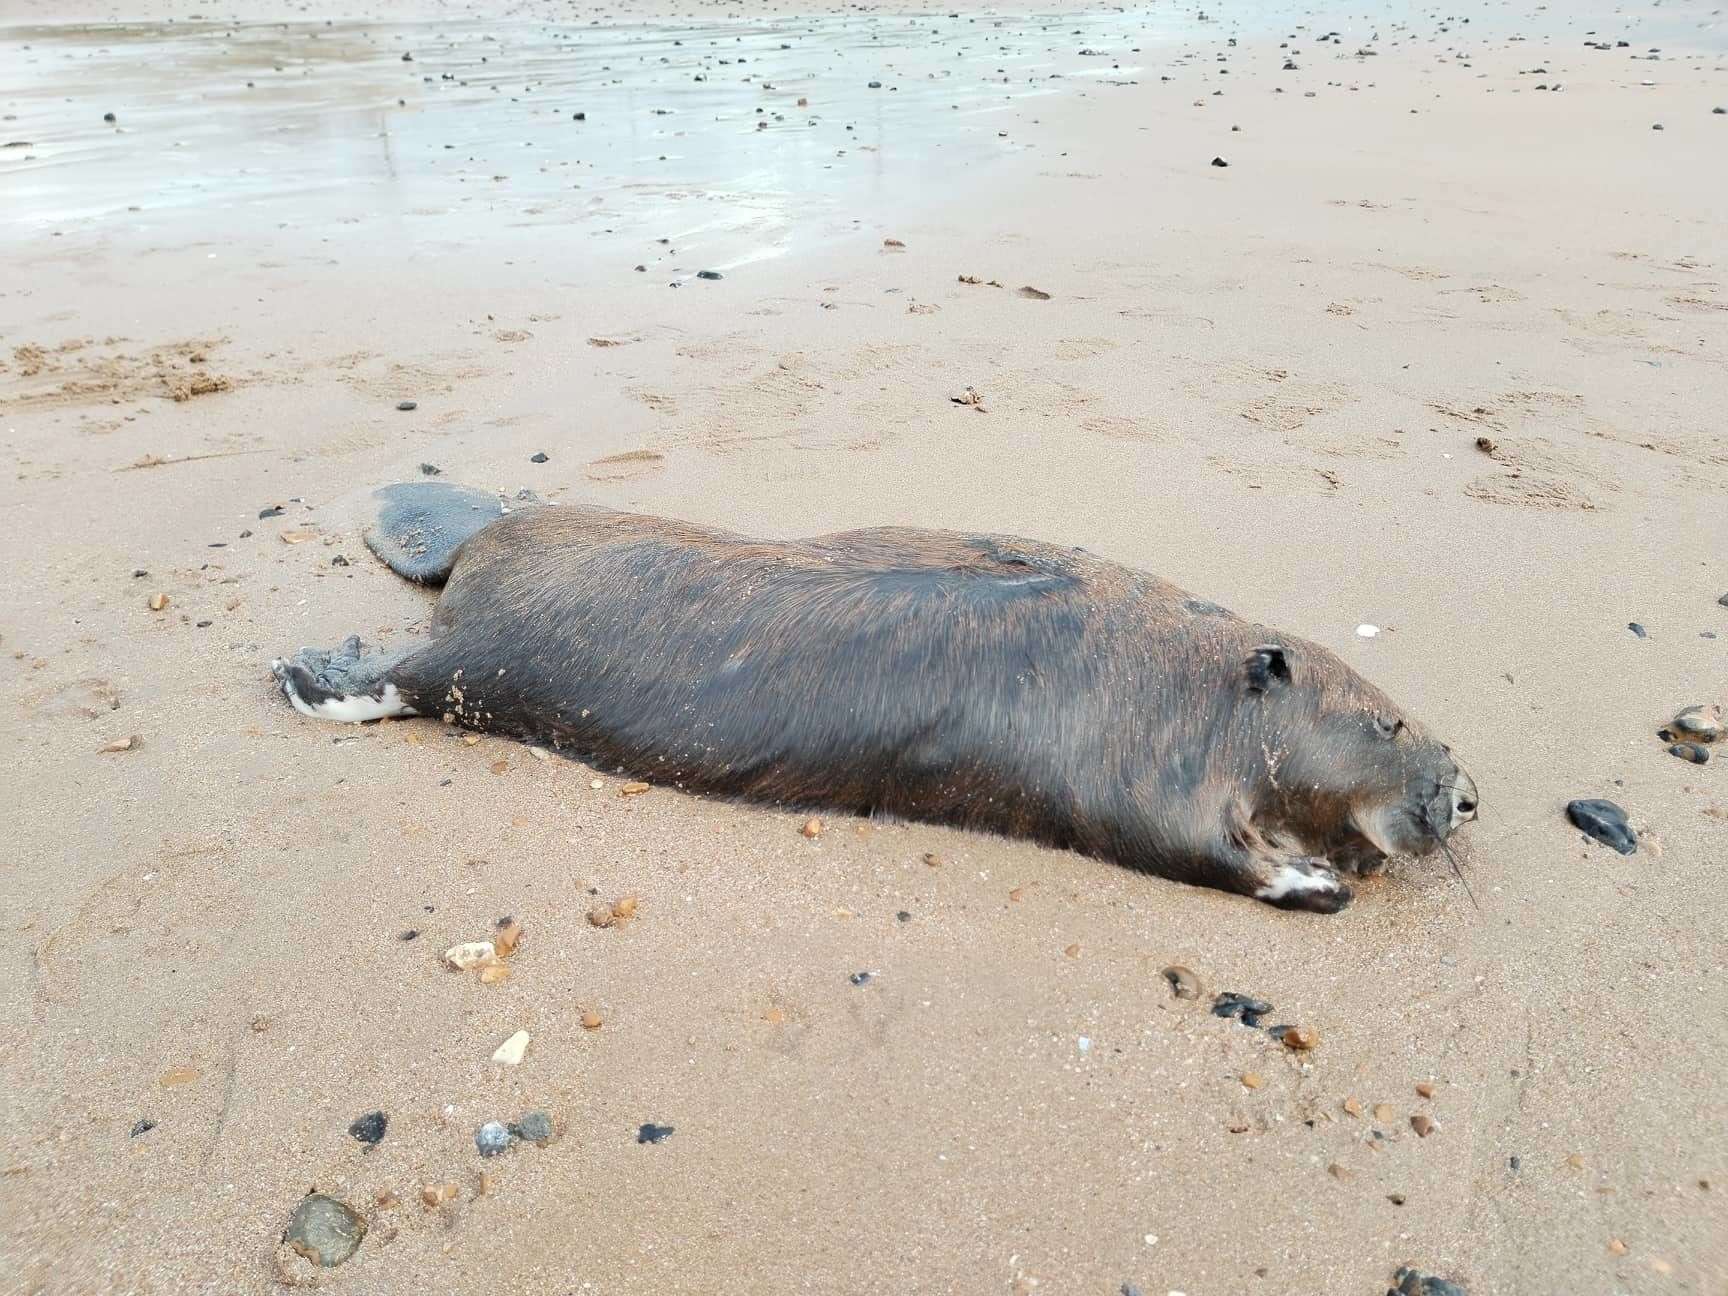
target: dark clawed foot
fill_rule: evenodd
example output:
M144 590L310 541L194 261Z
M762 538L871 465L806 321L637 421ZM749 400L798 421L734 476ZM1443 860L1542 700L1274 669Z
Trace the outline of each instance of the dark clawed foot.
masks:
M1273 865L1269 881L1254 892L1256 897L1281 908L1328 914L1339 912L1350 903L1353 893L1323 860L1298 858L1285 860Z

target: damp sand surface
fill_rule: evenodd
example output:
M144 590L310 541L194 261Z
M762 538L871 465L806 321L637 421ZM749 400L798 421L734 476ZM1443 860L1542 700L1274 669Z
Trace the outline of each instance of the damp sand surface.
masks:
M1703 5L1217 6L1114 11L372 4L263 6L21 2L0 25L0 564L0 682L12 848L0 863L0 1292L272 1292L314 1276L281 1237L309 1191L346 1203L367 1227L328 1291L1227 1293L1382 1293L1400 1263L1493 1293L1716 1291L1725 1281L1728 1026L1708 1006L1725 961L1728 755L1688 765L1655 736L1683 705L1727 701L1728 180L1723 18ZM269 658L354 633L386 646L426 633L430 601L373 562L359 536L370 489L435 473L449 481L644 510L780 537L891 523L1011 532L1088 547L1338 652L1453 744L1482 788L1482 819L1457 839L1473 902L1442 860L1402 861L1336 918L1295 915L1023 844L927 828L707 802L419 719L345 728L303 720L271 688ZM1563 816L1575 796L1617 801L1642 839L1629 857L1582 838ZM1319 1041L1301 1053L1206 1006L1221 991L1260 999ZM505 976L446 970L440 953L524 924ZM475 1132L538 1112L555 1133L482 1160ZM1166 966L1186 967L1201 997L1175 998ZM373 1111L388 1117L375 1145L348 1132Z

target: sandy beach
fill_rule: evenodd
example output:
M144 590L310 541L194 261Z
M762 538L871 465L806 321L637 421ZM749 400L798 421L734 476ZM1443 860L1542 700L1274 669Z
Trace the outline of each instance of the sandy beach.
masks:
M1728 959L1728 747L1690 765L1655 735L1683 707L1728 698L1728 16L1709 4L1216 5L1144 9L612 5L14 0L0 11L1 684L12 845L0 867L0 1293L934 1293L1381 1296L1405 1263L1484 1295L1728 1292L1728 1025L1720 991ZM299 717L274 688L271 658L355 633L388 645L424 631L433 601L373 560L360 539L374 487L429 477L641 510L782 538L888 523L1005 532L1089 548L1337 652L1463 754L1482 792L1482 817L1456 838L1467 891L1441 857L1398 863L1337 917L1302 915L1023 843L911 824L828 818L695 798L423 719L340 727ZM319 1191L366 1220L352 1259L320 1270L281 1243L298 1201ZM524 931L502 981L447 970L439 955L512 915ZM1307 1053L1207 1011L1215 993L1255 995L1320 1038ZM1566 803L1596 796L1625 806L1641 846L1623 857L1568 825ZM540 1110L556 1137L482 1161L475 1129ZM628 896L635 916L600 928L589 910ZM1192 969L1201 997L1173 996L1167 966ZM348 1132L369 1111L389 1120L375 1146ZM517 1030L532 1036L520 1065L492 1061Z

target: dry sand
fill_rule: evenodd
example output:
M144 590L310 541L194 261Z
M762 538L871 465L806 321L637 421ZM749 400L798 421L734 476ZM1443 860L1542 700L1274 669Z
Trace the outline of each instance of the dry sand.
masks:
M1401 1261L1493 1293L1728 1291L1725 969L1728 754L1698 768L1668 756L1653 731L1684 703L1728 700L1728 116L1722 16L1702 5L1560 13L1462 2L1452 22L1369 3L1261 18L1250 5L1034 19L828 13L814 23L746 21L737 9L608 11L309 4L279 31L190 18L214 5L10 3L8 22L177 18L123 30L0 28L0 278L0 562L7 803L0 1093L0 1290L37 1293L258 1292L314 1275L276 1245L296 1200L316 1186L366 1213L368 1237L320 1286L336 1292L573 1292L1380 1293ZM796 815L653 792L624 799L618 777L419 721L346 729L303 721L272 690L268 658L355 631L387 642L422 627L430 604L365 554L358 502L426 461L452 481L600 501L787 537L882 522L1003 530L1088 546L1339 651L1463 753L1485 797L1462 858L1479 909L1438 860L1402 865L1337 918L1302 916L996 838L838 819L809 841ZM1322 1033L1305 1057L1171 994L1158 970L1174 962ZM528 929L502 985L441 970L437 953L511 913ZM1612 796L1645 834L1630 858L1586 842L1561 816L1574 796ZM559 1140L481 1163L474 1128L540 1107ZM591 904L639 896L628 926L591 927ZM375 1107L391 1125L371 1152L345 1130ZM519 1067L489 1058L520 1027L534 1038Z

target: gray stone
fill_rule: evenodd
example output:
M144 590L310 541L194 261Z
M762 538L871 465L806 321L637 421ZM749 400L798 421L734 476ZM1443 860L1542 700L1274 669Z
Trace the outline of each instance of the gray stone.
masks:
M554 1129L551 1119L547 1113L540 1111L533 1111L523 1115L511 1131L519 1138L527 1142L543 1145L554 1137Z
M304 1198L296 1208L283 1240L300 1255L322 1267L334 1267L348 1260L358 1247L366 1231L365 1221L346 1204L324 1194L315 1193Z
M476 1146L482 1157L493 1157L501 1154L507 1150L511 1141L510 1132L503 1123L494 1120L487 1122L480 1127L475 1136Z

